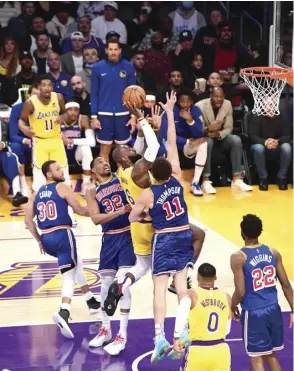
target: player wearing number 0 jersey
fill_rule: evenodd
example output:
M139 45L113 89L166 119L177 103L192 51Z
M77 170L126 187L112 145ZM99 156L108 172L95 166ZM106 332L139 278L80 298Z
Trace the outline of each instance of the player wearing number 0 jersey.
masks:
M197 276L198 286L196 290L189 290L181 297L175 324L173 351L168 356L173 359L178 359L183 356L181 371L230 371L231 357L229 346L225 342L226 335L230 332L231 324L231 297L214 286L216 278L216 271L215 267L208 263L204 263L199 267ZM182 341L182 337L185 332L185 327L187 322L189 323L190 333L190 342L184 354L184 344Z
M283 265L281 256L278 251L267 246L259 243L258 239L262 231L262 221L255 215L248 214L244 216L241 225L241 233L246 246L231 256L231 266L234 274L235 284L235 291L232 298L232 308L235 318L239 318L238 305L240 302L242 309L241 319L243 331L243 338L246 351L250 358L252 371L264 371L264 361L268 364L271 371L277 371L281 370L279 363L275 355L276 351L283 349L283 320L281 311L278 301L276 284L277 278L280 282L285 296L291 308L292 312L290 316L290 327L292 326L293 320L293 290L289 281Z
M59 164L54 161L46 161L42 167L42 171L47 181L46 185L41 186L32 203L29 205L26 213L25 222L28 228L36 240L38 241L41 253L46 253L56 258L62 275L63 284L62 289L62 304L59 312L53 314L53 320L60 328L63 335L68 338L73 338L74 336L68 324L71 300L74 293L74 287L76 282L78 283L86 301L91 314L97 313L100 307L100 303L96 301L88 286L83 269L82 261L77 253L77 249L75 237L70 228L72 224L71 218L68 213L69 204L77 214L84 216L88 216L88 212L87 208L81 206L75 198L74 194L70 187L62 183L65 181L63 172ZM40 236L33 220L34 216L37 216L38 227L42 233Z
M45 75L40 77L39 94L31 96L24 104L19 122L19 128L27 137L32 137L33 148L33 188L36 193L41 185L45 184L44 176L42 175L41 168L44 162L51 160L57 161L64 169L68 174L67 163L67 159L65 150L61 136L60 128L59 115L64 112L64 100L62 96L54 92L52 83L49 77ZM29 127L25 126L27 121L29 121Z

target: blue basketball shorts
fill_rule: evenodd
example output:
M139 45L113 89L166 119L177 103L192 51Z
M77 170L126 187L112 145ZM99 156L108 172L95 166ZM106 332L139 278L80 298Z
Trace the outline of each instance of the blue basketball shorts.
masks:
M15 177L19 175L19 171L17 158L16 155L10 152L3 150L5 151L0 151L0 168L3 172L8 181L10 186L11 186L13 181Z
M21 143L11 142L9 145L11 149L11 150L18 158L19 163L22 165L25 163L25 157L26 153L32 154L31 148L27 145Z
M62 274L69 270L73 268L77 265L77 249L75 237L73 233L70 229L61 229L48 233L43 233L41 236L41 240L42 246L44 250L47 254L57 258L59 267Z
M119 268L128 268L134 266L136 262L136 258L132 242L131 233L130 231L127 231L119 233L114 234L110 234L104 233L102 240L102 246L100 254L100 261L98 271L100 273L112 273L116 274Z
M241 318L243 334L243 340L247 354L252 357L257 356L261 356L271 354L272 352L280 350L284 348L283 341L283 322L282 313L279 304L275 304L273 305L259 309L247 311L248 310L242 310Z
M181 271L187 267L189 263L194 262L193 254L194 256L193 242L192 229L177 232L159 233L155 233L152 240L152 267L153 275L166 274L174 274Z
M101 129L96 131L96 138L98 143L105 144L111 144L114 142L117 144L124 144L128 143L131 139L130 131L130 127L126 126L130 117L128 113L128 115L117 116L99 115L98 114L98 118L101 124Z

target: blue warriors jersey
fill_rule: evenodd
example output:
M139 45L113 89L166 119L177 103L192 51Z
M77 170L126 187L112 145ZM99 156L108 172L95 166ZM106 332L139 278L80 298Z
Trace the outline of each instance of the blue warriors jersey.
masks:
M152 218L152 223L155 230L161 230L167 228L171 228L184 226L189 224L187 207L186 203L184 199L184 190L182 186L179 182L175 177L171 177L167 183L160 185L151 185L150 188L154 196L153 208L148 212Z
M34 210L37 217L38 227L39 229L44 230L50 229L55 227L64 226L72 226L72 221L68 213L68 205L67 201L58 195L56 188L58 184L54 182L43 186L39 190L34 201Z
M263 308L278 303L276 283L277 279L276 274L276 259L268 246L264 245L258 245L260 246L249 247L245 247L240 250L245 257L246 261L243 269L245 278L245 295L241 304L243 310L253 310Z
M118 179L115 175L112 175L110 179L106 182L96 186L96 200L100 209L100 213L105 214L111 213L120 209L126 205L128 205L128 202L126 198L125 193L122 188ZM129 213L119 216L111 221L102 225L102 231L103 233L114 230L118 231L127 227L130 227L129 219Z
M64 123L60 125L61 131L67 138L72 139L76 139L83 138L85 137L85 133L83 129L82 130L80 122L81 118L81 115L80 115L77 121L72 124L68 124ZM67 149L73 149L77 147L75 146L73 146L69 147L68 145Z

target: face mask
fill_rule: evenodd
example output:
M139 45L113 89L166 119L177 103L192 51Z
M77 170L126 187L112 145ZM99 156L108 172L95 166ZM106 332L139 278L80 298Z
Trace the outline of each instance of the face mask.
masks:
M90 64L86 63L84 64L84 68L91 69L92 69L95 63L94 64Z
M193 2L191 1L183 1L182 4L183 8L187 9L191 9L193 6Z
M157 43L152 43L152 48L156 50L162 50L163 48L163 42L155 42Z

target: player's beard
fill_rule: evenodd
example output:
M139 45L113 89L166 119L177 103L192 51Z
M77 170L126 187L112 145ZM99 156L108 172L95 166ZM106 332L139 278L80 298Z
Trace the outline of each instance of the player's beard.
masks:
M128 156L130 160L132 163L133 164L134 164L139 160L143 157L142 156L136 153L136 154Z
M57 183L64 182L65 180L64 176L60 177L62 178L53 177L53 180Z

